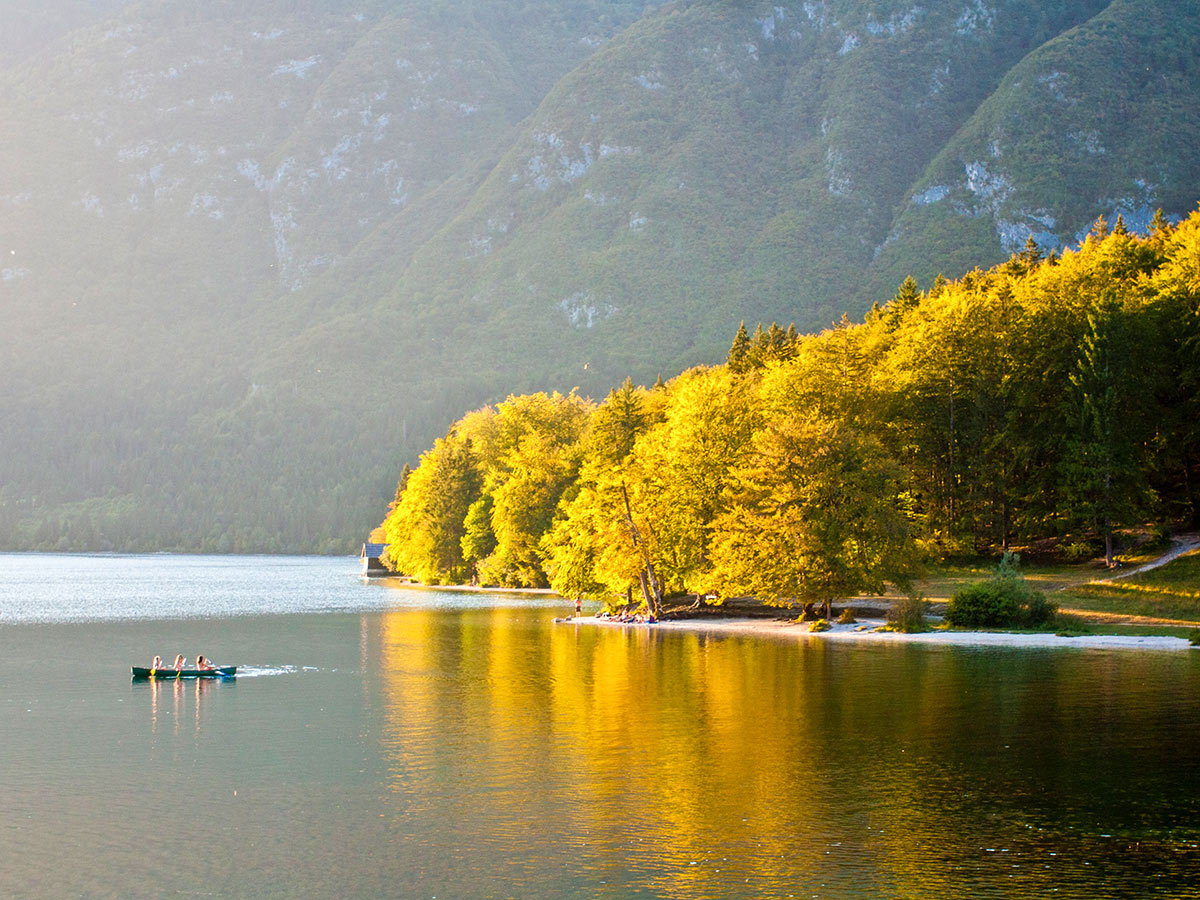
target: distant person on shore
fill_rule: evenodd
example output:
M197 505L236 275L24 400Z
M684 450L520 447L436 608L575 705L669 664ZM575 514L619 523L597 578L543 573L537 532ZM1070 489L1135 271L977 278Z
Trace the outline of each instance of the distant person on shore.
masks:
M576 597L574 602L575 606L575 613L577 616L581 614L582 607L581 602L581 598Z

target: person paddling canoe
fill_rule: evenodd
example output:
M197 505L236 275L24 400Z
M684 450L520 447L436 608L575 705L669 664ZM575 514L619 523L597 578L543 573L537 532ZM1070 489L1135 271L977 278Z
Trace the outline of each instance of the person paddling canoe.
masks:
M178 671L184 668L186 661L185 657L180 653L175 659L173 666L174 670Z
M196 659L196 668L199 670L211 670L216 667L203 655L198 655Z

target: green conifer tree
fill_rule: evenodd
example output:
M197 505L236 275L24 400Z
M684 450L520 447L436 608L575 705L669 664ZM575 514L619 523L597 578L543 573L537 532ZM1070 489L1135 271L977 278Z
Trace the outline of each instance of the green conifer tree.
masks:
M412 470L407 462L404 464L398 480L393 502L393 506L401 501L404 492L407 486Z
M1018 255L1018 258L1022 264L1023 271L1027 272L1033 269L1042 259L1042 254L1040 249L1032 234L1030 234L1022 250Z
M1159 241L1164 240L1170 230L1170 226L1166 219L1161 207L1157 208L1151 221L1150 232L1151 237Z
M1107 237L1110 233L1110 229L1106 218L1102 215L1095 220L1086 239L1087 242L1096 241L1100 241Z
M743 320L740 324L732 342L727 358L727 364L731 371L739 374L745 372L748 367L748 359L751 349L751 343Z

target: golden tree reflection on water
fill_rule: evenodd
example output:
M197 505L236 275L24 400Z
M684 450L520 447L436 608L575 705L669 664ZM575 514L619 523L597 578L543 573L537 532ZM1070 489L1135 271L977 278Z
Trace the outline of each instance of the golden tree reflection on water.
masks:
M1112 701L1138 687L1128 659L1068 660L928 652L896 647L853 650L806 638L775 642L615 627L547 626L537 613L497 609L449 615L435 610L397 610L377 619L383 738L392 792L401 798L413 831L448 829L447 844L465 840L519 882L547 860L585 872L597 884L634 884L656 896L690 898L735 894L737 884L758 895L879 893L897 897L961 896L965 878L988 884L993 896L1028 896L1087 882L1081 858L1106 852L1094 831L1076 832L1076 822L1113 811L1085 790L1064 749L1094 737L1096 723L1151 733L1162 725L1161 707ZM543 860L507 850L544 841ZM989 679L989 666L1015 687L999 695ZM1124 750L1100 766L1131 764Z

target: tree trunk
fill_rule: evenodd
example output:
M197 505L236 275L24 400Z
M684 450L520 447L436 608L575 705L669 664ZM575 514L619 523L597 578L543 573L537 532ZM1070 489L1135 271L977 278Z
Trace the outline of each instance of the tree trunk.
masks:
M1009 544L1009 511L1007 497L1001 501L1001 520L1002 542L1002 550L1007 551L1010 549Z
M630 503L625 483L622 480L621 489L633 546L640 551L643 563L643 568L639 575L643 596L650 612L657 618L660 613L662 597L662 591L655 574L652 563L632 516Z
M1197 501L1195 484L1191 472L1192 466L1189 449L1186 443L1183 448L1183 462L1185 493L1187 499L1189 511L1189 521L1192 526L1200 525L1200 509Z
M639 581L643 598L649 610L654 611L655 606L651 592L647 584L647 578L645 568L639 574Z
M656 614L663 601L664 593L662 584L652 563L646 556L646 570L649 577L650 586L656 602L655 609Z
M955 440L954 379L950 379L950 394L949 409L950 417L949 452L948 491L949 508L948 513L947 532L952 533L955 527L956 507L955 455L954 457Z
M1111 495L1111 471L1106 464L1104 487L1104 502L1105 506L1104 525L1106 567L1110 569L1114 567L1112 544Z

